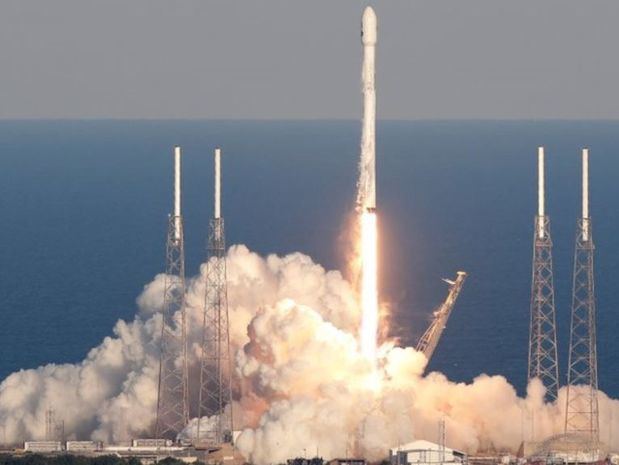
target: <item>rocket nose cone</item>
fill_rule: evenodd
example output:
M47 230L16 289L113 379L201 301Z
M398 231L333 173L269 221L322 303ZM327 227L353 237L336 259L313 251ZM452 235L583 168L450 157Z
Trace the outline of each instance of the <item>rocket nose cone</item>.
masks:
M367 6L364 11L362 17L362 41L364 45L372 45L376 44L377 40L377 18L375 13L372 7Z

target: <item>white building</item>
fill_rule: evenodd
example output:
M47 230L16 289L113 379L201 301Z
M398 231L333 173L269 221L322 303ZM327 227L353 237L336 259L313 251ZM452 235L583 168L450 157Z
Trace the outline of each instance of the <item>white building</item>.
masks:
M390 449L390 461L391 465L435 465L450 464L454 465L467 464L467 457L465 453L460 451L454 450L426 440L417 440L412 442Z
M94 452L98 451L102 449L102 443L98 441L66 441L66 451L69 452L79 453L84 452Z
M24 444L24 450L35 453L47 453L60 452L63 450L61 441L26 441Z

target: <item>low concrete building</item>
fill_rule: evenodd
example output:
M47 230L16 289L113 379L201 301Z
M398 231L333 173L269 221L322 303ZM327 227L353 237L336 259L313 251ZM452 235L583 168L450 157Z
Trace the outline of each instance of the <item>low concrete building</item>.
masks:
M359 458L335 458L330 460L326 463L329 465L366 465L366 463L365 459Z
M468 464L467 455L463 452L448 448L432 442L424 440L417 440L412 442L390 449L390 461L391 465L419 465Z
M95 452L101 450L103 446L102 442L96 441L66 441L66 451L75 454L89 452Z
M132 447L147 447L151 448L164 447L171 447L174 443L168 439L146 438L142 438L138 439L132 439Z
M132 457L138 458L143 465L156 463L168 457L180 460L186 463L192 463L198 460L194 449L180 446L169 446L145 445L133 446L133 441L131 446L104 446L99 453L101 455L114 455L125 458ZM163 444L161 443L145 443L148 444ZM141 441L136 444L146 444Z
M24 444L24 450L28 452L39 453L48 453L61 452L63 449L61 441L26 441Z

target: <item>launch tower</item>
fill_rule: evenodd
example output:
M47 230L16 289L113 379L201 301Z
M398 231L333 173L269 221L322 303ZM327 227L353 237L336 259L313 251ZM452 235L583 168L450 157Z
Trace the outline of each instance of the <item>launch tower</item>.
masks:
M546 388L546 399L550 401L556 400L558 392L558 372L555 310L553 276L552 247L549 218L545 213L544 156L544 147L538 147L538 213L535 219L530 312L530 333L528 367L528 381L538 377Z
M599 444L599 424L597 391L598 387L597 373L596 318L594 286L594 269L593 264L594 246L592 238L591 220L589 216L588 173L588 149L582 149L582 217L578 221L575 248L573 278L573 288L571 322L566 404L565 433L577 433L587 438L593 449Z
M56 428L55 415L55 411L52 407L48 407L45 412L45 427L46 425L45 440L48 441L52 441L56 440Z
M164 286L164 299L163 303L159 382L155 434L156 438L176 439L177 434L188 424L188 378L186 326L183 222L181 212L181 147L174 147L174 212L169 217L166 250L166 270Z
M449 286L449 293L445 300L433 314L433 318L431 323L416 345L416 350L423 353L429 363L438 344L457 299L459 295L467 275L465 271L458 271L455 281L443 279Z
M214 208L214 217L210 220L207 253L205 301L199 401L199 418L210 417L204 426L202 421L198 422L196 441L213 444L232 443L233 421L232 417L231 368L227 290L224 220L221 214L221 150L217 148L214 155L215 175Z

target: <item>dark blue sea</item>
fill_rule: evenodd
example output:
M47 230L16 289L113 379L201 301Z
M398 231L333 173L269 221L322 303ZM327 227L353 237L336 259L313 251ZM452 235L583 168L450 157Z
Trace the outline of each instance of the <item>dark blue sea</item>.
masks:
M118 318L131 319L136 311L135 300L146 283L163 270L166 217L171 205L171 147L177 143L184 148L184 204L188 274L195 275L205 255L206 232L212 197L212 149L219 144L224 150L224 210L229 244L242 242L261 254L303 251L328 268L343 268L342 232L355 197L360 124L356 121L0 121L0 312L0 378L14 371L51 362L78 362L107 335ZM533 222L536 205L536 147L546 145L548 206L553 234L561 377L566 371L573 247L580 202L580 148L590 147L592 213L596 254L599 372L601 389L619 398L619 290L619 216L616 204L619 194L619 122L497 121L379 122L377 141L378 196L381 242L381 294L395 309L392 333L406 344L414 343L427 325L427 317L447 292L441 277L453 277L458 269L467 270L469 277L430 367L457 381L468 381L481 373L504 374L522 393L526 377Z

